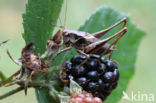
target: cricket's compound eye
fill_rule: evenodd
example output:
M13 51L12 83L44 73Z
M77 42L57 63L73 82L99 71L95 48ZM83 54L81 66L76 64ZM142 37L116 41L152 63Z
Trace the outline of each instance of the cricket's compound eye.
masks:
M65 32L64 31L63 36L68 36L68 34L69 33Z
M68 47L70 43L70 38L68 33L63 33L63 40L64 44Z
M52 55L54 50L51 48L55 45L54 44L52 40L48 40L46 44L46 51L45 52L46 56L51 56Z
M50 40L48 40L46 44L46 46L49 46L50 42Z
M46 49L51 49L54 44L52 40L48 40L46 44Z

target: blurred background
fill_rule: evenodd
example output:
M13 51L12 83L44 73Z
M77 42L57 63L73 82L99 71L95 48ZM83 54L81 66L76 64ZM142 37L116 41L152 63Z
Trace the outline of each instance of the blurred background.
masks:
M154 94L156 97L156 79L155 81L156 75L156 45L155 47L156 41L156 14L155 10L156 8L155 3L156 5L156 0L68 0L68 14L66 24L67 22L67 28L72 29L78 29L81 24L83 24L86 19L98 8L103 5L106 5L124 13L131 17L131 19L136 25L147 33L147 34L143 39L139 48L138 55L136 63L136 71L134 76L129 84L129 85L126 92L129 94L133 91L136 93L139 91L142 93ZM6 40L9 39L10 41L2 47L0 47L0 70L8 76L9 76L20 68L20 67L14 64L9 58L6 54L6 49L10 49L9 50L15 59L19 59L21 50L24 46L24 41L21 34L23 33L22 19L21 15L25 10L25 5L27 1L28 0L0 0L0 41ZM33 89L29 89L27 94L29 95L25 96L23 91L18 93L3 100L0 103L37 103L34 91ZM13 86L10 88L0 88L0 95L12 89L17 87L18 86ZM120 103L148 103L150 102L130 102L121 100ZM61 16L64 16L64 11L62 11ZM155 97L155 101L151 102L150 103L156 103L156 99Z

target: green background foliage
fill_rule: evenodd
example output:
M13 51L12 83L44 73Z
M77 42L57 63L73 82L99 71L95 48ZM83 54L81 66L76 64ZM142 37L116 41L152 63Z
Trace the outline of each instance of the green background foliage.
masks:
M35 51L39 52L40 53L44 53L45 49L46 42L51 36L52 32L54 28L51 25L51 20L53 24L56 24L60 9L61 9L63 0L36 0L28 0L28 2L26 6L26 13L23 14L23 22L24 32L23 36L27 44L28 43L31 41L34 41L35 43Z
M150 93L156 93L154 89L156 85L153 78L155 69L153 68L155 67L153 62L155 61L154 57L155 46L151 45L155 43L154 40L155 36L151 34L155 34L154 31L155 26L153 25L153 21L156 15L152 13L152 11L155 7L153 2L156 2L152 0L146 0L140 3L140 2L128 0L127 1L121 0L121 2L116 1L112 0L113 1L108 1L102 0L104 1L98 0L96 1L96 5L93 0L85 1L73 1L71 0L68 4L68 8L70 8L68 11L67 27L71 29L79 28L77 27L82 24L90 14L92 12L96 10L94 9L98 7L101 5L106 4L121 11L128 12L132 14L131 17L133 21L134 22L147 31L148 34L142 43L139 49L138 60L137 58L136 67L137 67L135 76L130 84L127 92L129 93L132 91L140 91ZM22 26L17 26L20 28L16 28L13 30L18 30L8 33L9 32L4 32L4 30L0 30L3 35L2 34L0 40L8 39L8 37L12 39L7 45L6 47L2 47L1 49L2 57L1 64L2 64L0 69L4 71L5 73L9 75L13 73L14 71L18 70L18 67L16 66L10 61L6 57L5 52L5 48L9 48L15 58L21 57L20 56L19 52L20 54L21 49L24 45L24 43L20 35L23 32L21 30ZM28 96L26 97L22 94L25 94L22 92L18 94L3 101L1 102L7 103L11 103L16 100L13 98L17 97L21 96L22 97L17 99L17 103L19 101L24 103L29 101L31 102L35 100L35 97L31 95L33 93L29 91L28 92ZM14 3L9 1L10 2L6 5L18 4L17 7L14 8L15 11L17 11L19 17L21 16L21 12L19 12L19 8L19 3L23 4L22 3L21 1L16 3L16 0L14 0L15 2ZM1 89L2 93L6 92L6 89L2 88ZM10 65L5 65L7 64L3 62L10 62ZM77 5L81 5L81 8L77 7L75 6ZM82 5L87 3L83 3L86 2L90 4L88 5ZM15 23L12 27L17 27ZM9 71L8 70L3 68L9 68ZM7 29L10 30L8 25ZM13 18L16 15L12 15ZM14 33L14 35L8 35ZM1 18L5 21L6 19ZM126 38L125 36L122 40ZM5 4L4 0L2 3L4 3ZM133 4L134 5L129 5L129 4ZM28 99L28 98L32 98L33 99ZM4 36L7 34L8 36ZM15 35L16 34L20 34L19 35ZM17 47L19 48L15 48L15 46ZM116 53L118 53L119 49ZM14 69L10 69L11 67ZM64 15L63 12L62 15ZM86 9L89 8L91 9ZM16 19L19 20L21 19ZM95 31L90 31L93 32Z

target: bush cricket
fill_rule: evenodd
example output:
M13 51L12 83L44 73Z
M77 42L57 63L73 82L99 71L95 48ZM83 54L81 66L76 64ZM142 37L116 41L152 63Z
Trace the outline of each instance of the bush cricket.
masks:
M116 44L120 38L124 36L127 31L126 25L127 21L127 18L123 18L123 19L119 21L113 25L104 30L91 34L86 32L74 30L65 29L65 26L58 26L51 23L52 26L56 26L57 27L62 28L62 30L59 30L52 38L47 41L46 48L46 55L49 56L53 54L54 52L58 51L60 46L65 44L66 48L57 53L55 57L49 62L51 62L60 54L63 52L70 50L74 47L77 51L79 53L88 57L89 60L89 55L87 54L97 54L101 56L101 57L109 53L109 59L111 59L112 53L114 50ZM113 35L103 40L98 39L100 38L106 34L108 32L122 23L123 23L122 29L120 31ZM116 37L116 39L110 44L106 43L111 40ZM63 38L63 44L61 44L61 38ZM52 4L53 8L55 8L54 5L53 6Z

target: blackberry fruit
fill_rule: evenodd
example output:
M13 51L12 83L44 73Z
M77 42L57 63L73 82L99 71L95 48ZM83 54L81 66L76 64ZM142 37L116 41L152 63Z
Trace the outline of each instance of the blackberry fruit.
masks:
M116 65L113 61L107 60L106 64L107 62L107 66L111 71L115 71L114 70L117 66Z
M81 55L77 55L79 56L74 56L71 60L71 62L75 64L80 64L84 59L85 61L86 57Z
M98 87L97 83L95 82L89 82L86 90L89 91L93 92L97 91Z
M98 72L96 71L91 71L87 73L87 78L91 80L96 81L99 79Z
M66 69L67 67L67 72L70 72L72 67L72 63L68 61L66 61L65 66Z
M87 82L87 78L85 77L81 77L76 80L76 81L78 84L82 84Z
M119 78L119 73L118 68L116 63L110 60L106 60L106 59L102 57L101 59L99 55L92 54L94 55L90 55L90 59L85 63L82 65L80 65L83 61L87 59L85 56L79 55L75 56L70 60L72 61L68 61L64 64L60 77L63 83L68 86L69 85L69 79L72 79L78 83L83 89L84 90L93 94L93 96L95 96L99 97L103 100L104 100L111 94L112 90L113 90L117 87ZM68 82L64 82L64 81L68 81Z
M115 89L117 87L118 83L116 82L114 83L112 83L112 89Z
M75 66L71 68L71 74L76 77L78 77L82 76L86 74L86 68L85 70L84 66L75 65Z
M116 83L119 79L119 73L118 69L115 69L113 73L115 77L115 78Z
M70 74L69 73L68 78L74 80L74 76L73 76Z
M86 65L87 69L92 70L96 69L98 65L98 64L97 60L92 59L90 60L86 63Z
M98 82L98 89L99 91L103 90L103 89L105 85L102 79L99 79Z
M113 82L115 80L115 76L114 76L113 72L106 72L103 76L103 78L102 78L104 82Z
M87 78L85 77L79 77L81 78L77 78L76 81L78 84L84 88L86 87Z
M102 63L101 64L99 68L97 68L97 72L101 74L104 74L102 73L106 72L106 65Z

